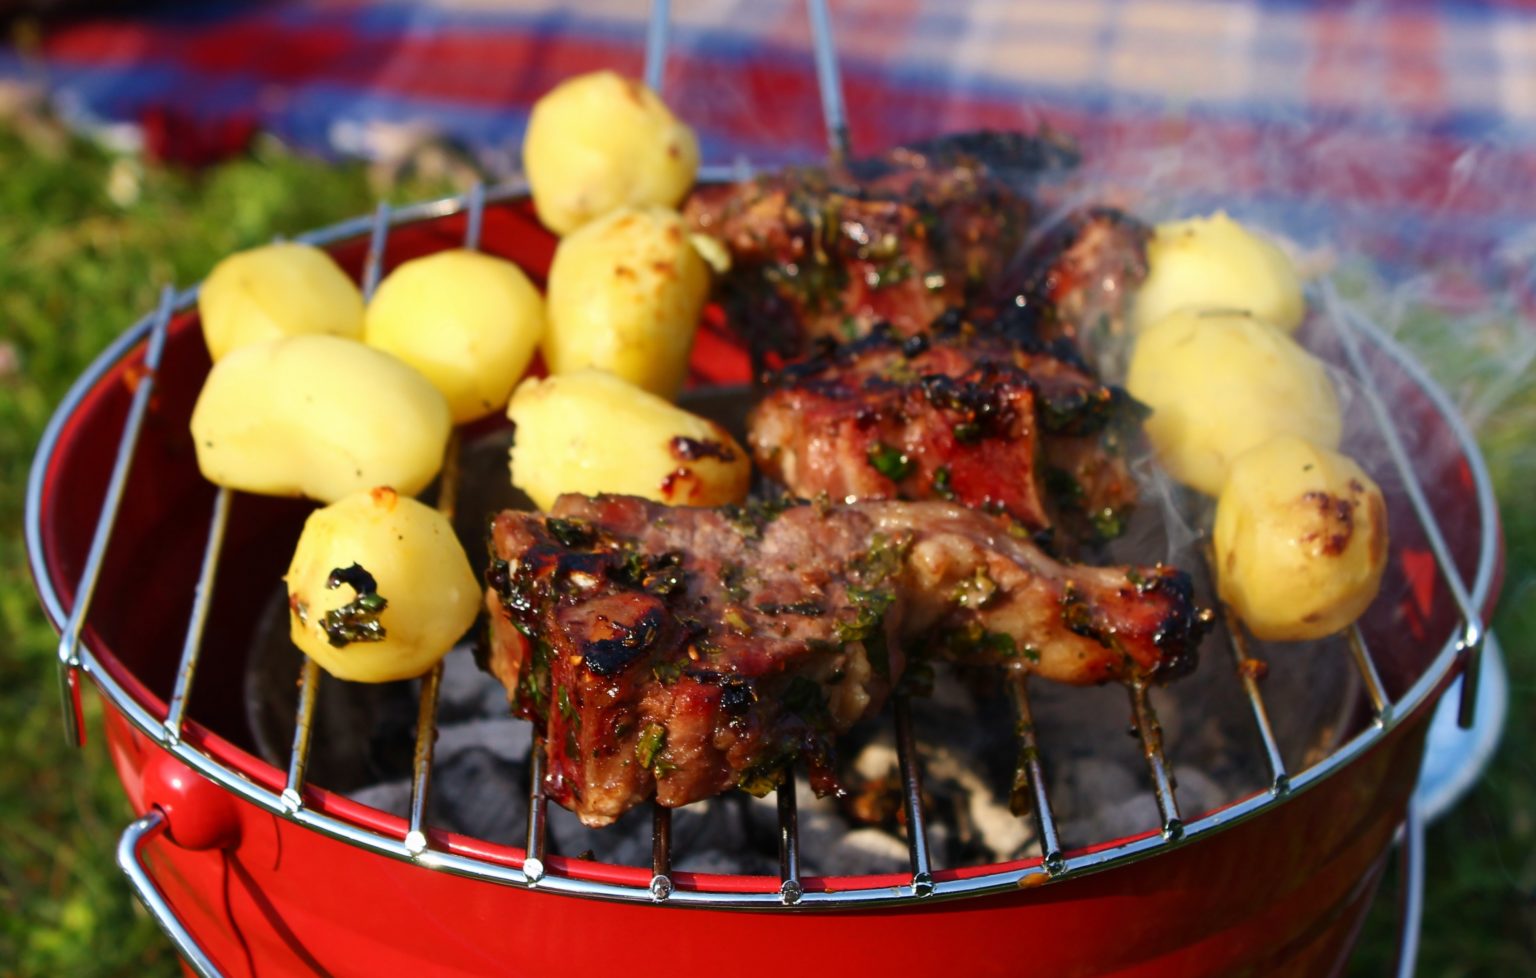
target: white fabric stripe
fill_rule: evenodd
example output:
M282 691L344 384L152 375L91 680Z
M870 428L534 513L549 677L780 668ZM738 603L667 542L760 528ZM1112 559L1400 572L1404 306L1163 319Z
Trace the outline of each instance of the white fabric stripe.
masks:
M1506 16L1499 18L1493 39L1500 69L1497 87L1502 115L1512 120L1528 122L1536 118L1536 25L1525 19L1517 20Z

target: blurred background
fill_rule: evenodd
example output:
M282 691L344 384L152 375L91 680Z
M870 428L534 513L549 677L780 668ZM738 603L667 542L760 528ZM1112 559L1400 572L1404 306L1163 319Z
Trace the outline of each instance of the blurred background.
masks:
M1536 13L1517 3L1116 2L833 0L831 7L855 152L967 127L1052 128L1074 137L1104 192L1153 220L1221 208L1290 237L1312 273L1334 276L1377 321L1411 346L1450 391L1479 435L1500 495L1508 564L1496 627L1508 660L1510 704L1502 746L1476 787L1430 829L1422 976L1536 974L1536 693L1536 326ZM168 2L0 0L0 731L0 973L22 975L175 975L175 956L118 877L111 850L130 815L99 745L77 754L62 745L53 672L54 636L35 603L19 532L25 476L39 434L66 387L108 341L151 305L161 283L194 283L225 253L370 210L376 200L416 199L515 174L528 106L562 78L606 66L639 76L648 6L640 0L325 0ZM664 95L698 132L706 163L812 161L827 151L804 5L796 0L676 0ZM1387 881L1352 974L1382 975L1393 957L1392 880Z

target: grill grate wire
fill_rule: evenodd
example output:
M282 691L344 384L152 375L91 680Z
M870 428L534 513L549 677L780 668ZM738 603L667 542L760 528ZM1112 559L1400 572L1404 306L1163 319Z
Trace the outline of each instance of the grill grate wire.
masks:
M1189 837L1255 814L1269 802L1326 776L1371 746L1399 717L1422 704L1446 670L1432 667L1395 703L1386 692L1369 648L1356 626L1343 635L1371 702L1374 725L1293 779L1279 752L1242 627L1228 613L1230 654L1264 747L1271 782L1267 796L1240 801L1189 826L1182 820L1156 714L1144 683L1130 685L1132 710L1162 823L1162 834L1074 855L1064 855L1045 780L1024 676L1010 678L1009 690L1018 720L1021 769L1014 796L1027 802L1039 833L1041 866L936 882L926 839L920 765L909 701L897 695L894 710L912 880L907 886L808 892L802 881L794 778L778 790L781 883L777 893L678 889L671 880L671 810L653 805L652 877L645 888L551 873L545 862L547 820L542 742L533 740L525 855L518 867L432 848L426 827L441 663L424 678L418 714L408 824L404 838L392 838L307 807L303 796L320 671L312 660L305 659L285 788L275 795L182 740L232 496L222 487L216 494L192 611L166 717L158 719L133 700L111 676L98 668L81 639L94 588L116 520L173 312L195 303L196 289L179 294L168 286L155 313L116 345L126 354L129 340L147 327L147 350L73 606L61 630L59 665L67 738L80 745L78 672L85 670L144 732L194 768L254 804L348 843L459 875L601 898L749 907L833 907L907 902L933 896L961 896L997 891L1145 857ZM1461 618L1453 656L1465 666L1460 721L1469 726L1475 697L1477 655L1486 632L1393 422L1381 402L1357 335L1375 332L1324 286L1324 305L1429 541L1439 573L1451 589ZM396 209L382 202L371 216L300 237L316 244L370 234L363 279L365 295L371 296L380 279L391 228L404 223L465 213L465 248L478 249L488 192L479 184L461 197ZM806 0L830 156L837 161L849 153L848 125L826 0ZM671 22L669 0L653 0L647 37L645 79L661 91ZM437 507L451 518L456 498L460 440L455 433L445 456ZM1485 594L1491 577L1491 495L1481 491L1485 556L1474 589ZM1427 384L1425 389L1467 447L1473 443L1444 397ZM35 554L39 471L35 467L29 494L29 549ZM1423 371L1378 338L1378 343L1418 379ZM38 455L43 458L58 433L51 428ZM498 189L496 200L514 197L522 187ZM1480 488L1488 482L1473 452Z

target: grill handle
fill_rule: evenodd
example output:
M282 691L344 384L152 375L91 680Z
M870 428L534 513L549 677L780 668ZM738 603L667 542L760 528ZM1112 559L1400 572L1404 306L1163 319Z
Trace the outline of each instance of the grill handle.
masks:
M138 857L139 847L148 840L165 834L169 824L165 814L158 808L151 808L149 812L129 825L122 834L117 849L117 862L141 901L164 933L169 937L184 960L203 978L223 978L223 974L199 945L177 916Z

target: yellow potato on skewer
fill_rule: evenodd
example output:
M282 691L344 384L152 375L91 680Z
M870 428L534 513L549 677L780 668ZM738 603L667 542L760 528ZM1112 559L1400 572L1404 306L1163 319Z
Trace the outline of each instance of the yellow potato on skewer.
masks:
M1153 410L1144 427L1164 466L1175 479L1213 496L1222 490L1233 458L1281 433L1302 435L1325 449L1338 446L1343 423L1337 396L1323 364L1279 329L1244 313L1185 310L1175 311L1144 331L1137 339L1127 378L1128 392Z
M1133 321L1137 330L1146 328L1178 309L1221 309L1245 311L1285 331L1294 332L1306 313L1300 279L1290 258L1274 242L1228 217L1223 211L1213 215L1157 225L1147 247L1148 274L1133 303Z
M1349 625L1362 614L1378 592L1387 557L1387 514L1380 488L1352 459L1285 434L1238 456L1218 501L1213 537L1219 593L1257 639L1289 641L1319 638Z
M415 677L428 671L475 622L483 591L446 516L389 488L375 488L348 496L309 515L285 578L289 597L290 639L333 676L354 681L381 682Z
M539 220L558 234L567 234L584 224L622 206L677 206L692 186L699 163L698 143L691 129L676 118L658 96L642 84L609 71L598 71L566 80L538 100L531 111L522 157Z
M387 352L416 368L446 396L455 423L466 423L500 410L526 369L545 331L544 300L524 273L510 261L469 250L452 249L409 261L396 268L381 282L366 311L364 342Z
M303 334L322 334L359 339L363 330L363 299L357 286L324 251L307 244L280 242L232 254L217 264L199 289L198 306L203 333L212 359L217 361L239 347L262 341Z

